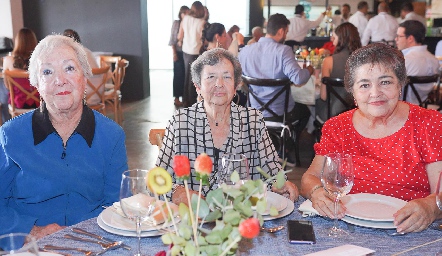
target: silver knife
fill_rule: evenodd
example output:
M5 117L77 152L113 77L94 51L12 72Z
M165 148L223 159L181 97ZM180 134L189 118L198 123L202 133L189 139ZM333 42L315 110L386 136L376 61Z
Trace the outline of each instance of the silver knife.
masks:
M94 234L80 228L72 228L72 231L76 233L86 235L97 239L105 242L112 243L116 241L106 238L105 238L96 234ZM131 250L131 247L127 245L122 243L121 246L121 248L123 248L127 250Z

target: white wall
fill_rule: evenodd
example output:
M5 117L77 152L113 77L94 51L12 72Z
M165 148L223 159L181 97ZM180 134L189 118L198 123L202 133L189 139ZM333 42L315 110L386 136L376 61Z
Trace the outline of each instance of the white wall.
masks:
M13 36L12 24L11 13L11 7L10 0L0 0L0 25L1 23L0 30L0 37L7 37L12 38Z
M17 0L0 0L0 37L6 37L13 38L16 34L23 26L22 2Z

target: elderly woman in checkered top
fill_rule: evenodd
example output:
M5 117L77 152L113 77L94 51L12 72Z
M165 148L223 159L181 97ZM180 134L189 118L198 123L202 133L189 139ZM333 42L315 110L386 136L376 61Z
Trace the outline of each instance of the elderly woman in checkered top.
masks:
M242 71L239 61L227 51L219 47L205 52L191 66L192 78L198 94L201 100L190 107L177 110L168 124L156 166L165 167L173 176L173 157L177 154L186 155L190 159L192 169L194 161L198 155L204 152L210 156L215 165L209 181L209 186L202 187L203 195L217 186L217 166L220 156L224 153L244 154L248 159L250 167L250 179L265 179L255 168L260 167L270 175L274 175L281 169L275 149L268 135L261 113L255 109L238 106L232 102L237 87L240 83ZM298 189L293 183L286 181L285 186L280 190L273 189L276 193L285 194L293 201L298 200ZM183 187L176 183L172 199L176 203L187 202ZM190 183L190 189L197 191L199 186L193 171Z

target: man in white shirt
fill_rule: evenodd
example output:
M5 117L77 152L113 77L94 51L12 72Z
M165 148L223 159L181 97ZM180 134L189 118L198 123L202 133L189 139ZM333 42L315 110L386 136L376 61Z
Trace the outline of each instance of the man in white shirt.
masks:
M368 4L366 1L362 1L360 2L359 2L357 7L358 11L352 15L349 19L349 22L353 24L358 30L360 38L362 38L363 34L368 22L366 15L368 12Z
M347 22L349 22L350 14L350 5L348 4L343 4L341 8L341 11L336 9L335 14L332 18L332 22L335 28L341 24Z
M407 76L428 76L436 74L439 72L439 61L427 50L427 46L422 44L425 38L426 29L421 22L414 20L409 20L400 24L397 30L396 38L395 38L398 49L402 51L404 55L407 74ZM421 100L423 102L427 99L428 95L433 89L433 83L427 84L414 84ZM409 89L407 93L406 100L408 102L419 105L419 101L411 90Z
M408 2L406 3L404 3L401 8L400 15L403 20L403 21L410 20L416 20L420 22L426 27L426 19L422 16L414 12L414 8L412 4L413 3Z
M394 41L396 32L398 27L398 23L396 19L392 15L388 14L389 10L388 4L382 1L378 6L378 15L377 15L369 20L366 28L361 39L361 42L363 46L367 45L370 41L373 42L384 42L389 44L394 45Z
M301 5L297 5L295 8L295 17L289 19L290 23L287 34L285 44L291 47L294 45L300 45L301 41L302 43L309 32L311 28L315 28L319 25L325 16L326 12L321 13L317 20L313 21L308 20L305 18L304 7Z

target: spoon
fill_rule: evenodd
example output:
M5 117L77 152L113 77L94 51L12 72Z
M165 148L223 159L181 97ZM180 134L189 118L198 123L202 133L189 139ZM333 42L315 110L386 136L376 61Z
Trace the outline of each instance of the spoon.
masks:
M261 227L261 230L265 231L269 233L274 233L279 231L283 229L284 229L285 226L281 225L282 226L271 227L273 228L267 228Z

